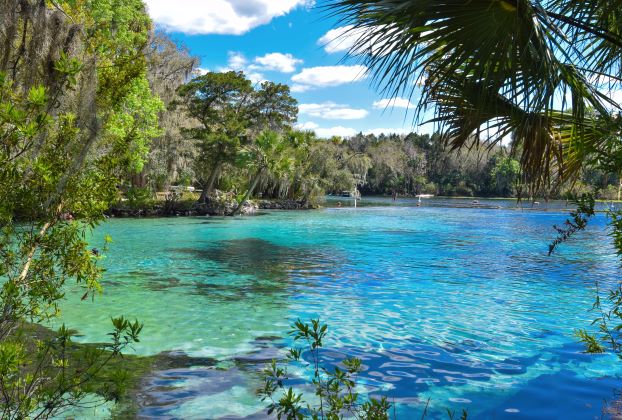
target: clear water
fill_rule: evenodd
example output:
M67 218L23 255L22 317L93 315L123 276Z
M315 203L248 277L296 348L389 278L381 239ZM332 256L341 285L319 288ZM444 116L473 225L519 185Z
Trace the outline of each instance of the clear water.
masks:
M136 353L145 355L166 352L185 361L148 377L139 395L142 416L168 418L265 418L264 406L255 395L258 369L290 344L286 334L293 320L319 317L330 325L325 355L326 363L336 363L348 354L362 358L366 369L360 378L366 393L388 396L395 405L398 419L419 418L429 398L430 418L445 418L446 409L468 410L470 418L599 418L605 400L613 398L622 370L615 356L584 356L572 332L589 324L596 280L603 288L616 282L618 265L603 229L605 218L599 215L589 229L549 258L546 253L548 241L554 236L551 226L563 222L566 216L560 212L399 206L326 209L306 212L274 212L255 217L109 220L94 233L95 246L106 233L115 239L106 260L105 292L93 302L80 300L80 293L68 293L63 320L80 332L79 340L92 342L105 341L110 317L122 314L140 319L145 325Z

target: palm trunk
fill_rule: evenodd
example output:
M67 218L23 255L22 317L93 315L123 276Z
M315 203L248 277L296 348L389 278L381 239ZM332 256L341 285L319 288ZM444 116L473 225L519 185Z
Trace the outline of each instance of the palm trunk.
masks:
M232 211L231 216L233 216L237 215L241 211L242 207L251 195L255 189L260 179L262 170L259 170L255 176L250 186L241 201L239 201L237 206L233 212Z

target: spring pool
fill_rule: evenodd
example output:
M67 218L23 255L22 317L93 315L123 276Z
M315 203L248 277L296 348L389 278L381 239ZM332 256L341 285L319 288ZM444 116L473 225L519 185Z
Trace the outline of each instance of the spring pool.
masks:
M272 212L256 217L218 218L123 219L106 221L94 232L92 242L96 247L107 233L115 240L105 258L104 294L92 301L80 301L81 293L69 293L63 308L63 322L79 331L78 341L95 342L105 341L112 316L136 317L146 324L134 351L144 355L166 352L190 360L184 366L158 371L146 378L138 396L141 416L165 418L265 418L264 404L255 396L259 370L291 343L286 333L294 320L318 317L330 326L325 355L327 364L336 363L347 355L363 358L365 370L359 379L366 394L387 396L396 406L397 419L420 418L426 404L431 418L446 416L446 409L469 411L469 418L599 418L605 400L611 400L621 383L622 366L614 355L585 355L573 334L574 329L589 327L596 280L602 288L615 284L619 266L604 230L606 219L599 214L587 229L549 258L547 244L554 237L553 224L561 224L567 216L561 212L401 206L374 206L357 208L333 208L304 212Z

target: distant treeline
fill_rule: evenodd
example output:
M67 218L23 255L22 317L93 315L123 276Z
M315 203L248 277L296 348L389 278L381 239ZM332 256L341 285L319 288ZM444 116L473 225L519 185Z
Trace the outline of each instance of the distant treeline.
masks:
M369 159L369 168L359 190L364 194L390 194L395 193L407 195L432 194L447 196L529 197L534 195L547 198L563 198L589 191L597 190L600 197L606 199L617 199L619 192L619 176L594 169L584 170L580 179L564 184L547 186L535 194L531 193L523 181L518 158L520 151L512 149L510 145L479 146L468 149L452 150L447 146L439 134L425 135L412 133L407 135L367 135L359 134L349 139L337 143L339 148L346 150L345 154L365 156Z

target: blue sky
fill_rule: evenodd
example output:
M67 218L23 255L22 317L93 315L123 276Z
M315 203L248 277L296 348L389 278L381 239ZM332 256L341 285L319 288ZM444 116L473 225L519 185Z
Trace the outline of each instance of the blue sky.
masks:
M288 84L292 87L293 95L299 102L299 127L314 130L322 137L333 135L349 136L359 132L392 132L403 133L413 131L428 132L427 127L413 128L412 107L406 98L400 98L387 108L387 103L365 76L365 68L357 63L343 59L351 38L338 37L342 30L336 20L307 0L146 0L150 13L158 28L166 31L172 38L185 44L195 56L200 57L200 69L212 71L243 70L252 81L269 80Z

